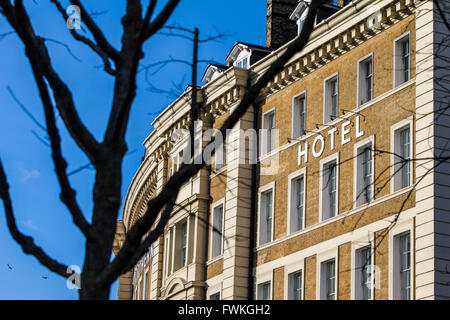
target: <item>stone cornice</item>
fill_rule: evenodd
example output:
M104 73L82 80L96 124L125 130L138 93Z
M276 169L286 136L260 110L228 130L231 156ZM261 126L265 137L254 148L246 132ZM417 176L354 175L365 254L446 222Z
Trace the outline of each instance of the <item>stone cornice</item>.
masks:
M281 90L292 83L304 77L375 36L415 12L414 0L384 0L374 1L362 0L349 5L316 26L306 47L289 61L282 72L277 75L267 86L264 90L264 95L269 96ZM252 82L254 83L286 49L290 42L278 50L261 60L252 67ZM378 23L373 25L374 17Z

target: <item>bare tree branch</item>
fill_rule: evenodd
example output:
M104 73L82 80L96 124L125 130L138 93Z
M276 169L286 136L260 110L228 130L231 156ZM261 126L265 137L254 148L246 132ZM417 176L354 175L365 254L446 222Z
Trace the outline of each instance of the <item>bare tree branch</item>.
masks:
M435 0L435 3L438 10L440 16L448 31L450 32L450 27L449 23L445 17L445 15L443 11L439 2L442 0Z
M3 10L3 13L10 24L19 36L25 46L27 56L31 65L38 69L46 79L52 89L55 102L61 116L69 132L79 146L86 154L90 160L94 162L99 148L99 144L87 129L82 122L75 107L71 93L65 84L54 70L43 38L36 36L27 13L21 1L15 1L14 7L6 0L0 0L0 6Z
M104 65L104 70L109 74L115 76L116 72L112 67L110 61L110 56L104 51L99 46L89 39L77 33L75 29L70 29L70 32L75 39L85 44L91 48L94 52L98 54L103 61ZM68 15L58 0L49 0L54 3L57 9L61 14L65 23L69 19Z
M88 240L96 242L98 238L92 231L91 225L86 220L77 202L75 190L72 188L66 171L68 166L66 160L62 157L61 142L58 129L56 125L56 121L53 106L50 99L50 95L42 74L39 71L36 66L32 65L33 74L38 87L45 115L48 137L49 136L52 153L52 159L55 166L55 170L61 190L60 197L61 201L65 204L72 216L74 223L82 232Z
M9 193L9 187L4 169L0 159L0 197L3 202L8 228L14 240L21 246L24 253L34 256L40 263L51 271L56 273L67 279L70 275L67 271L68 267L66 265L62 264L50 257L38 246L34 243L34 239L21 233L17 226Z
M79 7L81 12L81 18L93 36L97 44L101 49L104 52L113 60L117 63L120 59L120 54L108 41L101 30L93 20L86 10L81 1L77 0L70 0L71 3Z
M153 22L150 23L146 29L144 35L144 39L147 39L157 32L160 28L161 29L168 20L177 6L179 4L180 0L169 0L166 5Z

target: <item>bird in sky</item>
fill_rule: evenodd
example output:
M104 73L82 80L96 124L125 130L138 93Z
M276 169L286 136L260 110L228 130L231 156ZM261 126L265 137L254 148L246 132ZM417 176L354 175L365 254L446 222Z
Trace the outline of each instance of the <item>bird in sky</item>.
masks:
M7 264L8 269L11 270L12 270L12 268L10 264Z
M49 278L46 276L42 276L42 278L46 280L47 279Z

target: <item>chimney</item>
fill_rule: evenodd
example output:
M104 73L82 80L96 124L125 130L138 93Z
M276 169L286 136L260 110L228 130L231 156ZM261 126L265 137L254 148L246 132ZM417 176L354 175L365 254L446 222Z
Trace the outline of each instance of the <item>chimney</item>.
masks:
M267 0L267 23L266 42L266 46L273 49L277 49L297 36L297 26L296 22L289 19L290 16L298 4L298 0Z

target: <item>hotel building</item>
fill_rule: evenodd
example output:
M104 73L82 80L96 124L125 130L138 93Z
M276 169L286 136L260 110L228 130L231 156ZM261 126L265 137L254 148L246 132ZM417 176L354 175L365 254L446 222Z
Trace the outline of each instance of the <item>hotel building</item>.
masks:
M154 300L177 299L263 300L278 299L306 300L315 299L450 299L450 162L441 159L449 156L450 128L448 56L450 58L449 33L442 21L435 2L422 0L343 0L326 3L319 11L314 29L306 46L290 60L228 134L223 149L217 150L212 162L181 187L176 205L164 232L134 269L119 278L119 299ZM201 121L197 128L205 146L213 128L218 130L240 102L249 81L253 83L261 76L301 31L310 1L284 0L267 0L267 47L237 41L229 53L225 65L210 65L204 75L198 97L201 102ZM189 88L152 122L154 129L144 142L145 156L129 187L123 210L123 221L119 221L114 249L118 250L126 237L126 233L145 212L147 201L160 192L168 179L182 164L187 135L178 133L188 129L191 91ZM450 22L450 2L439 1L442 11Z

